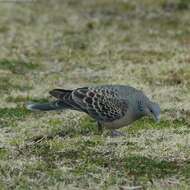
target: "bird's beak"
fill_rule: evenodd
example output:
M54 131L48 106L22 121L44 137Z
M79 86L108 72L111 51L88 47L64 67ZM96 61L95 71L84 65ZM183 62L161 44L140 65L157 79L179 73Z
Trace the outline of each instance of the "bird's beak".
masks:
M160 122L160 115L156 115L158 116L154 116L154 118L157 124L158 123Z

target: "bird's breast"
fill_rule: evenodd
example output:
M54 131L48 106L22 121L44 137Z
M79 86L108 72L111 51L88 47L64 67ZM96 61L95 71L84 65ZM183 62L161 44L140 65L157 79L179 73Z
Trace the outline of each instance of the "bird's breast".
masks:
M104 127L106 127L108 129L117 129L128 125L134 121L135 120L133 116L131 114L127 114L125 115L121 118L113 121L111 122L104 122L102 123Z

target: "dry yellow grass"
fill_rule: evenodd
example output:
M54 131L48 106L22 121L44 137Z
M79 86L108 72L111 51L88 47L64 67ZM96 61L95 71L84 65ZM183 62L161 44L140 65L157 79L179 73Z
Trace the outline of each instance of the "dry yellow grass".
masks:
M156 1L150 0L134 1L122 0L66 0L46 1L41 0L37 1L15 3L13 2L0 2L0 154L0 189L88 189L92 190L99 189L120 190L129 187L140 186L144 189L189 189L190 185L190 57L190 5L188 0L160 0ZM146 119L134 123L132 127L121 129L126 133L126 137L111 139L106 132L101 136L97 135L96 123L84 114L71 111L64 112L34 113L25 110L24 105L27 101L46 101L51 99L48 94L49 89L60 87L69 88L101 84L127 84L143 90L150 97L161 104L162 118L160 125Z

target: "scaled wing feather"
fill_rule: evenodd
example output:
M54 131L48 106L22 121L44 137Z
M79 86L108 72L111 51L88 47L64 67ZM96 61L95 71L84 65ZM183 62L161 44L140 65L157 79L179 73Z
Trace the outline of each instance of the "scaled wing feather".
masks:
M83 88L77 89L72 92L72 98L74 101L80 108L91 116L100 121L110 122L121 118L124 116L127 111L127 100L121 99L118 97L117 92L111 89L104 89L88 88L87 87Z

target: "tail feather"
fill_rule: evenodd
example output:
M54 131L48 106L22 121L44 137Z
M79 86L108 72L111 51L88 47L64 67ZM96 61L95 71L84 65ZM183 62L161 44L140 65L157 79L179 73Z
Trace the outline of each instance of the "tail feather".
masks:
M35 111L49 111L53 110L66 109L67 107L67 106L59 104L59 102L55 101L56 102L44 103L30 103L26 105L26 107L28 110Z
M49 92L50 94L51 95L59 99L53 102L47 103L30 103L25 107L29 110L36 111L42 111L59 110L68 109L77 110L81 111L81 109L72 99L72 95L71 97L72 90L56 89L53 90Z

